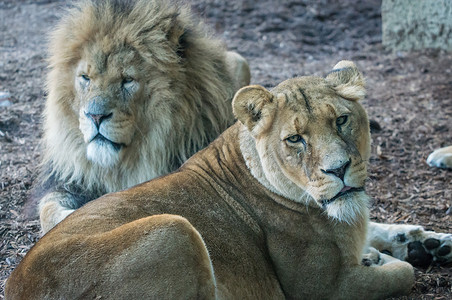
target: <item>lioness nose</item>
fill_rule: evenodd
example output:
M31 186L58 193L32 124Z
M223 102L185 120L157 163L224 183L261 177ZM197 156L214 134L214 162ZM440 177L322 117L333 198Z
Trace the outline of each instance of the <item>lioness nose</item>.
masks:
M97 128L99 128L100 125L103 121L112 117L112 113L108 114L98 114L86 113L85 111L85 115L93 121Z
M341 166L337 168L324 170L325 169L321 169L322 172L326 174L329 174L334 175L339 178L343 181L344 180L344 176L347 169L351 163L351 162L350 158L348 161Z

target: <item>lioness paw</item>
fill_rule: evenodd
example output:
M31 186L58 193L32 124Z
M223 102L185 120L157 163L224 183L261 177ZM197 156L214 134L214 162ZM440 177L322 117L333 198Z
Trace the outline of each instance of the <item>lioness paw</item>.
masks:
M372 247L369 247L366 254L364 254L362 260L361 264L365 266L381 266L390 263L399 261L400 263L400 260L389 255L384 253L379 252L378 250Z
M380 265L381 265L384 263L382 259L379 251L372 247L371 246L368 250L368 253L365 253L363 256L361 264L365 266Z
M438 149L432 152L427 159L427 164L433 167L444 168L448 168L452 169L452 146L448 146L450 147L446 147Z
M437 233L432 231L425 231L422 226L400 225L394 229L398 230L392 238L394 245L393 249L396 253L402 250L402 258L397 255L393 255L398 258L405 260L415 266L425 267L434 262L445 264L452 262L452 234Z
M414 265L425 266L429 265L432 262L436 262L442 264L447 264L452 262L452 234L445 234L427 231L424 231L424 235L422 239L418 241L413 241L408 243L407 256L407 261Z
M441 264L447 264L452 263L452 234L439 233L431 231L425 231L422 226L401 224L385 224L370 222L369 225L368 240L369 246L376 248L381 252L388 254L398 259L407 261L415 266L425 267L429 265L433 262Z

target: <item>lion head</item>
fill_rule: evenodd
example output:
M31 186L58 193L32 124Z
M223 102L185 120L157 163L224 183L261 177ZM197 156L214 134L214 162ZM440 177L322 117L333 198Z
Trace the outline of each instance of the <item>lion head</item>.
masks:
M348 61L340 61L326 78L312 77L304 77L287 80L270 91L260 86L243 87L236 95L233 101L234 113L247 129L242 132L241 147L248 166L255 177L265 186L274 192L297 202L313 203L324 208L328 215L335 219L351 223L367 212L367 198L364 192L364 185L367 178L367 164L370 154L370 138L369 123L366 112L358 102L365 95L364 80L361 74L353 63Z
M119 190L172 171L196 151L205 146L231 124L233 119L230 101L236 88L226 66L227 54L222 44L208 33L203 24L193 18L188 8L182 5L162 0L110 1L83 1L68 10L51 36L50 51L50 70L47 81L48 96L44 113L43 160L43 182L51 181L50 185L75 186L77 191L83 191L92 199L104 193Z

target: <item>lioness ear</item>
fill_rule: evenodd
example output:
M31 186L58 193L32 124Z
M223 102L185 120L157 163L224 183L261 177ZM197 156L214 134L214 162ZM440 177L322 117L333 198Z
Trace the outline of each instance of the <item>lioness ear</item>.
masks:
M356 101L364 99L366 93L365 88L365 81L363 76L354 63L351 61L344 60L337 63L327 76L326 79L330 84L332 84L337 93L342 97L346 99Z
M239 121L247 127L250 132L257 134L266 128L266 124L270 124L269 116L273 115L273 111L275 107L275 104L273 100L273 95L263 87L258 85L251 85L240 89L235 95L232 103L234 114Z

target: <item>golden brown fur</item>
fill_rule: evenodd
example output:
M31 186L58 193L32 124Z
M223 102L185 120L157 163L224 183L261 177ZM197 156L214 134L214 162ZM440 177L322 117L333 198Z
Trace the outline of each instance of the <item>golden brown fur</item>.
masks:
M46 232L75 209L87 202L106 193L117 191L167 173L177 168L191 155L208 144L232 123L231 100L236 89L249 82L249 70L245 60L237 54L226 51L221 43L210 36L202 23L193 18L188 8L174 1L157 0L120 1L116 0L100 1L85 0L77 4L64 15L51 37L50 50L50 71L47 81L48 95L44 115L43 157L41 182L38 191L40 202L40 213L42 228Z
M6 284L6 299L50 298L155 299L302 299L379 299L408 293L414 280L412 267L407 263L374 252L371 260L378 264L363 266L361 260L365 245L368 220L367 197L360 187L364 184L366 161L369 155L369 126L366 114L358 101L364 93L362 76L351 62L341 62L327 78L304 77L287 80L269 92L259 85L242 88L233 99L234 112L239 121L206 148L193 156L176 172L121 192L106 195L80 208L43 237L30 251L11 275Z

